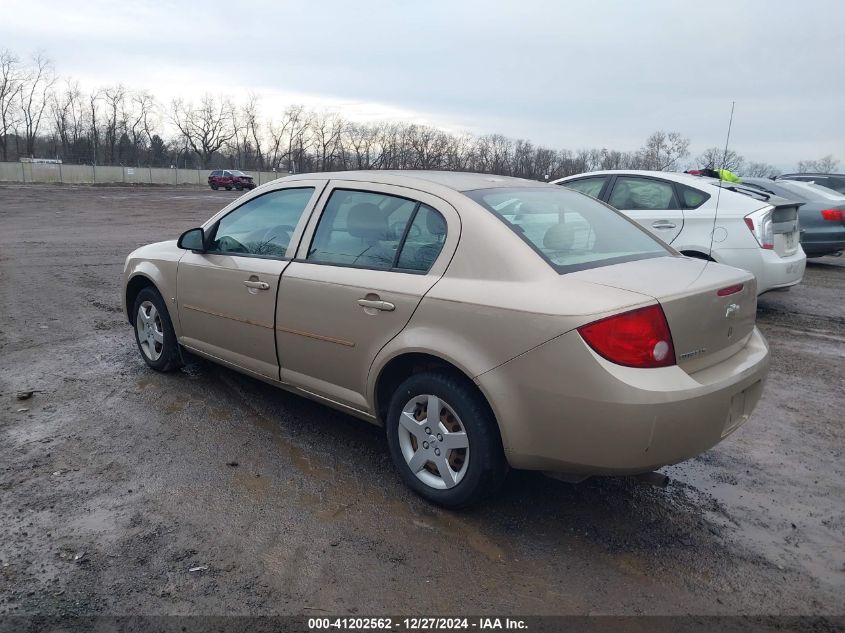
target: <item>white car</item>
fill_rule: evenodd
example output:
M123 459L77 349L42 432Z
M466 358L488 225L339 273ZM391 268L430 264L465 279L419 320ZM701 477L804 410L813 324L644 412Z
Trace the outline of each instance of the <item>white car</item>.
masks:
M683 254L692 257L708 259L749 271L757 277L758 293L793 286L801 281L807 260L799 241L798 204L735 184L687 174L653 171L633 171L599 171L557 179L554 183L582 192L614 207Z

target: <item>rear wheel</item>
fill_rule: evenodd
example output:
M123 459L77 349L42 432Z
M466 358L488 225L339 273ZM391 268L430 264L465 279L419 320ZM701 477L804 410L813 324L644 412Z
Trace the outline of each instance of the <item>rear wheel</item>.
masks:
M141 290L136 298L133 310L136 342L143 358L147 365L158 371L164 372L173 371L182 365L176 337L168 312L161 296L154 288L148 287Z
M459 508L473 503L495 492L503 481L508 470L497 425L486 401L464 378L445 372L427 372L412 376L400 385L392 397L386 424L386 432L391 456L406 484L429 501L450 508Z
M217 189L218 191L218 186L215 184L210 184L211 189L216 191Z

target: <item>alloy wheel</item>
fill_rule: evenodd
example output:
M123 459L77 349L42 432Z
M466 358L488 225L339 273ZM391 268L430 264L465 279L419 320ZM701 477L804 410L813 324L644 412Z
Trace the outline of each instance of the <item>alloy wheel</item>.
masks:
M435 489L449 489L457 485L466 474L469 463L469 443L465 428L456 412L450 405L437 396L429 394L421 394L410 399L404 406L399 420L398 433L399 445L408 467L420 481Z
M155 306L151 301L147 300L140 304L136 318L136 331L140 347L145 356L151 361L157 361L162 355L164 343L164 336L161 316Z

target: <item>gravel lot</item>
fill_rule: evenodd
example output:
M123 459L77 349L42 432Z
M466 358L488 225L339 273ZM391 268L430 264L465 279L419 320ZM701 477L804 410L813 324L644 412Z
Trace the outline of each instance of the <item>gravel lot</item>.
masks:
M393 472L380 429L207 362L196 363L173 375L158 375L144 366L120 309L120 279L124 257L138 245L170 238L208 218L237 194L201 189L0 185L0 614L498 614L845 614L845 258L811 260L801 286L761 297L758 318L773 353L772 371L761 402L750 421L724 443L695 460L664 470L673 480L666 489L651 488L627 478L598 479L572 486L531 473L512 473L500 498L463 514L439 510L410 495ZM15 399L20 389L38 390L30 400Z

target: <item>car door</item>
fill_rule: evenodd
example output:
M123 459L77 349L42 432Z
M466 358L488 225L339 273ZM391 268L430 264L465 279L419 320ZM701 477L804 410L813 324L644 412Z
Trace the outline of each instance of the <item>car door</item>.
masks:
M274 320L279 279L294 252L309 214L326 181L298 181L251 198L227 211L208 226L207 252L187 252L179 262L177 270L177 303L182 335L180 342L188 348L227 362L264 377L279 380L279 368L274 331Z
M671 244L683 229L684 215L672 182L657 178L631 175L616 175L607 202L614 207L666 242Z
M323 195L320 214L314 213L295 259L284 272L279 289L276 332L283 381L358 410L367 411L366 388L368 372L378 351L404 328L422 298L441 276L457 244L461 221L453 207L441 199L413 189L372 183L332 181Z

